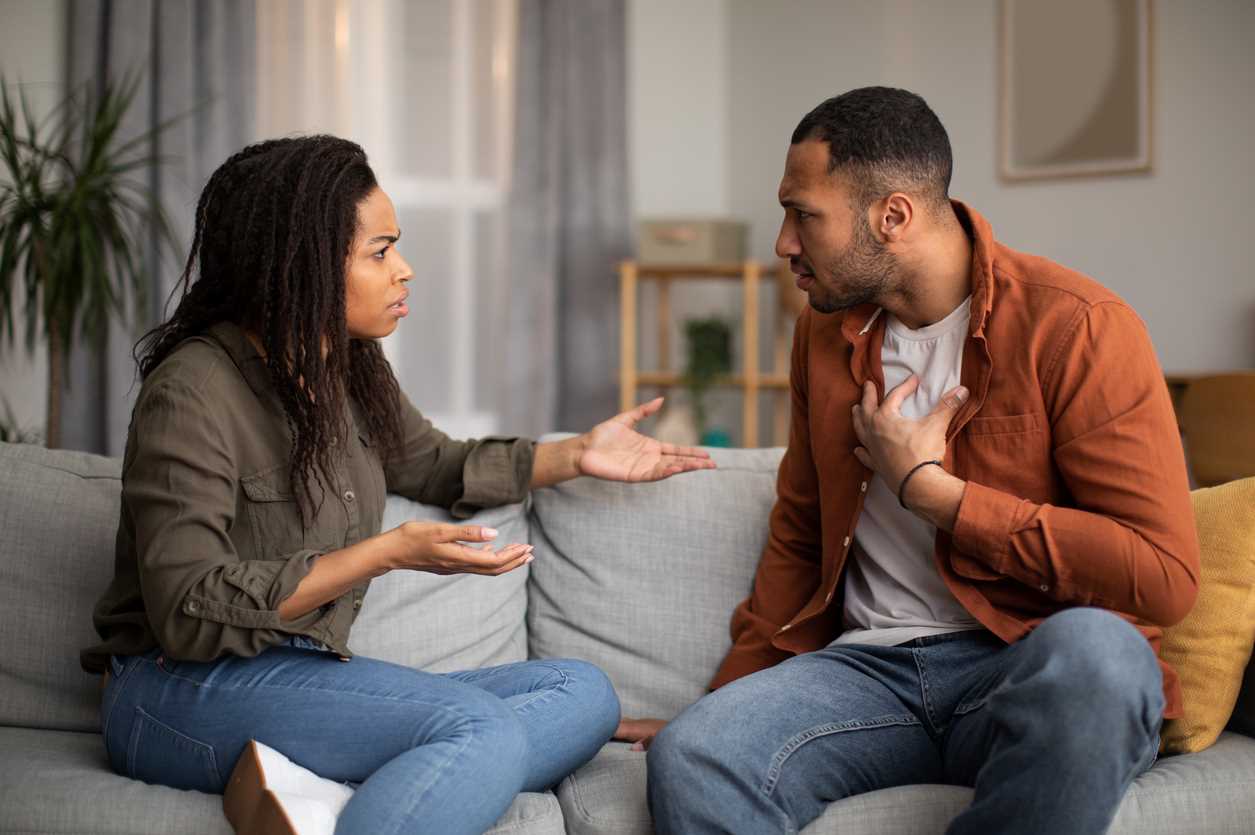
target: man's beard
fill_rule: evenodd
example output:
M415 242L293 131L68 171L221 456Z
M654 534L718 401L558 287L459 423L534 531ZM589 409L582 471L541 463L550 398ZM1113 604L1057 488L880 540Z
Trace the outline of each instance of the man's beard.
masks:
M855 224L854 238L849 247L823 270L826 274L842 284L840 290L830 287L816 275L814 287L809 295L809 304L820 313L832 313L852 308L884 297L893 284L897 266L894 257L873 236L865 218Z

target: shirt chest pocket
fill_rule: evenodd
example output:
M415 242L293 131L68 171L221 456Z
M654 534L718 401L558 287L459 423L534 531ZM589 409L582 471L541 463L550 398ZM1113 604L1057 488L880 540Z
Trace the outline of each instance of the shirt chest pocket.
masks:
M1053 466L1051 459L1050 439L1045 416L1035 413L1009 415L977 416L972 418L963 430L957 462L961 468L961 477L1024 499L1040 503L1050 501Z
M243 538L253 546L253 559L275 559L305 548L324 550L330 545L330 535L321 531L317 519L310 518L308 525L302 524L297 501L289 482L289 467L280 466L241 478L244 519L248 527ZM324 517L334 501L325 501L323 511Z

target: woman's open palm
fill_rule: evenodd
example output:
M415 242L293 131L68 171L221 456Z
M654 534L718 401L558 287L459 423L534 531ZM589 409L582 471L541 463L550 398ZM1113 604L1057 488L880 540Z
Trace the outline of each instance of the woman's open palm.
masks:
M597 425L588 434L588 443L580 459L579 467L581 474L614 481L633 482L657 481L682 472L704 469L713 469L716 465L705 451L691 447L683 447L661 442L637 432L634 427L641 420L657 412L663 403L663 398L659 397Z

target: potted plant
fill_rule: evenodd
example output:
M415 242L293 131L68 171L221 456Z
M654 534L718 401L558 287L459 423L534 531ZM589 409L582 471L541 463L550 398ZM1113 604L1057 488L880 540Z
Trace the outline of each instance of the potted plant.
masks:
M729 446L728 433L707 427L707 414L704 399L706 393L719 377L729 374L732 368L731 345L731 328L723 319L713 318L686 320L685 325L688 353L684 381L689 393L700 438L703 445L716 446Z
M132 311L142 311L145 303L147 231L155 232L158 247L177 248L169 221L156 198L141 177L157 159L150 151L154 139L170 122L127 140L120 135L122 120L134 98L141 77L134 72L117 83L106 82L96 93L85 89L70 94L43 120L38 120L24 91L15 98L4 78L0 78L0 238L0 336L13 346L16 315L25 319L28 352L33 352L40 333L48 344L48 401L46 443L51 448L59 447L62 380L67 359L77 337L91 339L100 335L111 314L128 322L128 300ZM18 311L17 282L25 291L23 309Z

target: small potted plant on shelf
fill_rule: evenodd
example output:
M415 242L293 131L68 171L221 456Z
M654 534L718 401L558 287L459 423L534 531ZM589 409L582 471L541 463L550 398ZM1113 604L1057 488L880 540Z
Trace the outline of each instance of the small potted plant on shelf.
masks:
M707 426L708 415L704 396L719 377L730 374L732 368L731 329L727 322L717 317L686 320L685 325L688 354L684 380L692 406L701 445L726 447L731 445L730 437L725 429Z

